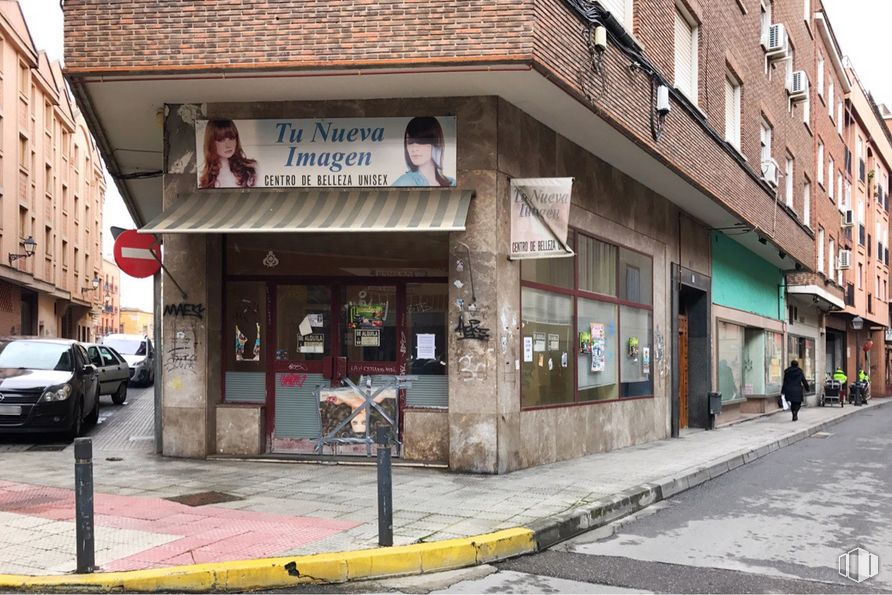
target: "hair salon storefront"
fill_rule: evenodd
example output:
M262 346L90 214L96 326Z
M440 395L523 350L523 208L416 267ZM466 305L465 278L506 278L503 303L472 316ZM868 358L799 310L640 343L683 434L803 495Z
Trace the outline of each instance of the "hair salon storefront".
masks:
M381 101L167 106L164 210L143 229L163 235L167 272L163 292L163 452L173 456L288 454L365 456L377 426L393 426L404 459L448 463L453 470L498 473L667 437L670 425L667 330L669 254L705 254L706 232L693 224L683 237L676 228L676 207L497 97ZM572 177L569 231L555 244L568 255L561 258L511 260L512 179ZM190 309L169 308L181 303L200 305L201 316L183 316ZM708 272L708 255L684 263Z

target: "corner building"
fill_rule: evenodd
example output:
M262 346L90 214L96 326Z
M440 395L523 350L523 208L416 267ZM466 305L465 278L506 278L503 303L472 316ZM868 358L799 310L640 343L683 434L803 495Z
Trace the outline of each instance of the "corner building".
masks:
M758 100L776 117L775 148L783 142L803 162L812 160L811 138L785 129L790 118L803 127L801 111L790 112L782 80L766 72L758 3L740 2L719 12L688 3L524 1L384 2L360 10L351 2L203 2L184 10L181 2L70 0L65 5L67 75L138 226L163 237L167 270L162 299L163 453L171 456L320 454L320 437L380 423L351 413L340 396L347 382L385 394L394 375L410 375L412 383L378 404L393 419L404 459L445 463L458 472L501 473L658 439L707 424L707 393L722 385L717 366L724 353L714 330L721 321L782 326L784 272L811 266L814 235L803 221L802 180L787 202L777 202L777 179L763 169ZM447 131L440 159L455 187L405 189L349 169L364 158L343 148L343 168L303 179L266 158L262 143L252 145L264 184L232 189L200 188L205 156L201 140L211 121L234 120L242 140L273 130L269 146L282 139L306 153L310 143L289 133L303 122L306 135L318 125L370 129L418 117L435 117ZM510 261L512 179L573 178L566 258ZM336 438L321 445L322 454L367 454L366 445ZM732 288L749 280L767 288L756 304L735 301ZM596 330L602 340L603 360L596 363L580 342ZM705 52L705 43L728 44L728 31L739 31L741 51ZM742 378L734 378L735 392L725 396L732 413L747 401ZM593 34L598 23L609 29L607 50L596 49ZM660 85L667 87L669 111L656 108ZM302 158L288 149L278 159L287 166ZM698 56L725 56L721 70Z

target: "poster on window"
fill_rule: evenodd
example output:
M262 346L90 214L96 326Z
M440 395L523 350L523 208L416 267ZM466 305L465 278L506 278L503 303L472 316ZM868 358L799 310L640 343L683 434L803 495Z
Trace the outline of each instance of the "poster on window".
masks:
M298 334L298 344L300 353L324 353L325 335L321 333L312 333L314 334L302 335Z
M604 371L606 363L606 340L605 325L602 323L590 323L591 347L591 372L600 372Z
M572 178L528 178L524 179L512 179L510 187L511 213L511 240L509 258L514 260L563 257L573 256L573 252L567 244L568 224L571 200Z
M319 402L322 436L330 438L361 438L366 436L367 429L370 436L376 436L378 427L390 425L375 407L368 405L363 406L367 401L350 387L322 388L319 394ZM373 400L386 414L391 420L396 419L397 391L392 388L386 388L376 395ZM351 416L356 411L356 415L339 430L336 429Z
M456 118L449 116L416 116L418 117L274 119L248 120L217 119L196 121L197 184L199 188L353 187L450 187L456 185Z
M386 315L385 307L379 304L361 305L351 305L349 310L350 316L347 324L348 328L358 329L379 328L383 328Z

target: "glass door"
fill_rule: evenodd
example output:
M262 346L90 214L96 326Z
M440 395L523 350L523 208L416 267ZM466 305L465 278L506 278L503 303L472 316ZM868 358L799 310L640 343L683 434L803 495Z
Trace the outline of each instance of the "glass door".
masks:
M332 288L327 285L282 285L275 286L274 292L275 362L273 368L274 384L273 451L312 452L321 428L318 393L320 387L329 385L325 364L332 359L333 344L332 337L337 324L332 317Z

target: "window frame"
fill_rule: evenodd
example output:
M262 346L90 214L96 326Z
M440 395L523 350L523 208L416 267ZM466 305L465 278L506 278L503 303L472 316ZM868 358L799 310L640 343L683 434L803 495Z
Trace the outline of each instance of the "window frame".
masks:
M737 149L741 150L742 136L741 130L742 124L742 85L738 79L731 73L727 71L725 79L725 113L726 117L725 128L725 140ZM729 122L728 117L729 111L733 114L734 120Z
M683 5L675 3L675 24L673 37L674 63L673 81L675 88L687 97L695 106L699 106L699 58L700 24ZM690 76L690 88L687 89L679 85L679 75L680 69L678 49L678 34L677 25L679 17L690 30L690 52L685 56Z
M654 266L654 257L646 252L615 242L593 233L570 227L571 238L568 242L575 253L573 257L573 287L569 288L532 281L520 279L518 294L521 316L523 321L523 292L525 288L566 296L571 299L571 326L574 339L578 335L579 312L579 299L615 305L616 309L616 332L618 352L622 349L619 338L622 333L622 306L648 311L650 315L650 338L655 337L654 303L655 299ZM616 296L581 289L579 285L580 276L579 271L580 263L578 245L580 235L615 247L614 268ZM650 304L620 298L621 255L622 249L648 258L650 262L650 294L646 296ZM572 353L568 353L568 367L572 368L573 386L573 400L562 403L524 406L524 390L522 385L518 396L522 411L580 406L655 398L654 350L651 344L650 383L650 393L645 395L623 396L608 399L580 400L578 368L578 346L574 340ZM617 384L622 385L620 362L617 360ZM520 332L518 338L518 348L522 354L524 333ZM531 364L521 360L521 366Z

